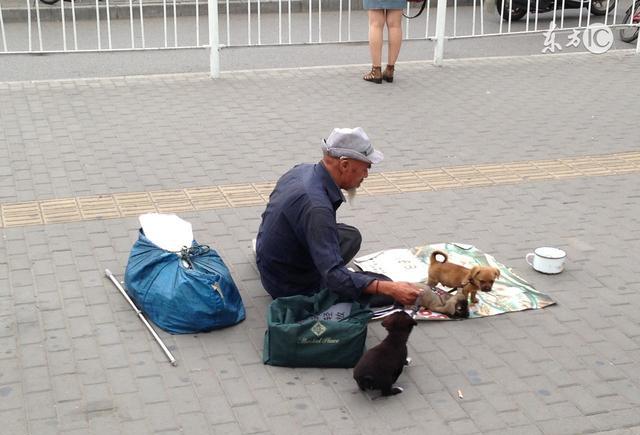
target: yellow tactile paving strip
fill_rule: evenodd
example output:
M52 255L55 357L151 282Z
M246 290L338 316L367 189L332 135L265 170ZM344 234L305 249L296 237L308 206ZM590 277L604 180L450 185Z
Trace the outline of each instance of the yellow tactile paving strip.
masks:
M265 205L276 181L270 182L238 184L145 192L120 193L17 203L0 204L0 226L5 228L126 217L148 212L179 213L178 212ZM369 195L434 191L438 190L511 184L540 180L554 180L581 177L616 175L640 171L640 151L604 155L584 156L573 158L510 162L506 163L435 168L420 170L372 173L362 185L362 194Z

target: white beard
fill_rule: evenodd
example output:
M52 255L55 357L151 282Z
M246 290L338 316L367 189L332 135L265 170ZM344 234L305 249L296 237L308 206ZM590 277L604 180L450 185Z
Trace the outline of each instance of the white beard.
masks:
M346 189L347 195L347 202L352 205L353 205L355 198L357 194L357 190L356 188Z

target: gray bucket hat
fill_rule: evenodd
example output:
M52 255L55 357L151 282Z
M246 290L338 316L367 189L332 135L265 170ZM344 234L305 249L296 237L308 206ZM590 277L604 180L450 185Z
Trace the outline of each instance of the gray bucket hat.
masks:
M330 156L338 158L347 158L359 160L367 163L374 164L380 163L384 157L383 153L374 149L367 135L360 126L355 128L334 128L328 138L323 140L322 147L324 153Z

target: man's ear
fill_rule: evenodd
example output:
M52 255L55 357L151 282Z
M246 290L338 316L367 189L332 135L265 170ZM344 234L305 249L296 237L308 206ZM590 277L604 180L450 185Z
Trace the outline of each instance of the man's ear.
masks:
M342 177L343 174L348 174L349 172L350 163L348 159L342 159L338 160L338 169L339 173Z

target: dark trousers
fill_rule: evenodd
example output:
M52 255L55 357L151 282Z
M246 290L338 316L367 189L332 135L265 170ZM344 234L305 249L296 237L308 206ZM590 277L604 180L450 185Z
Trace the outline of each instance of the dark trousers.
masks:
M345 224L337 223L341 255L345 265L351 261L356 256L360 249L362 240L361 234L357 228ZM376 295L362 294L359 300L363 303L368 304L372 307L376 307L393 305L395 301L391 297L384 295ZM370 272L359 272L373 277L380 280L389 280L388 277Z
M362 240L362 236L358 229L352 226L341 223L337 223L338 234L341 254L345 264L349 263L356 255L360 249Z

